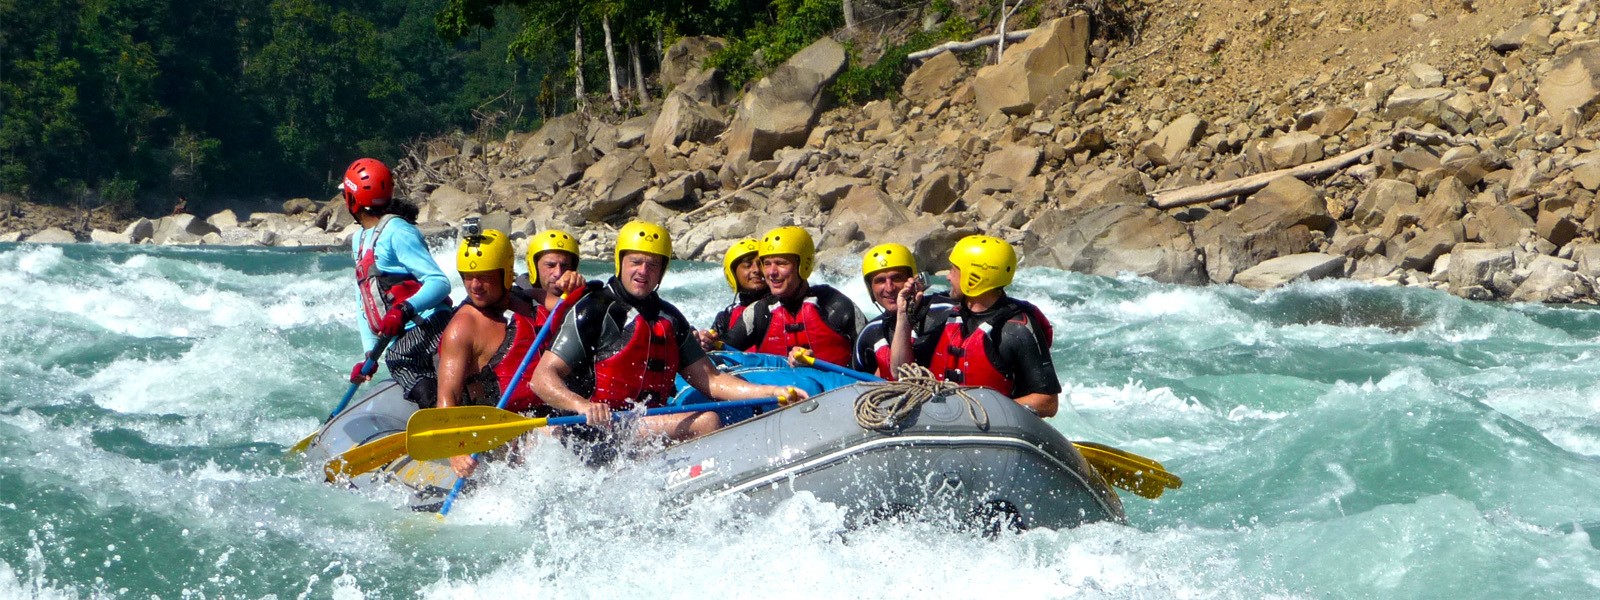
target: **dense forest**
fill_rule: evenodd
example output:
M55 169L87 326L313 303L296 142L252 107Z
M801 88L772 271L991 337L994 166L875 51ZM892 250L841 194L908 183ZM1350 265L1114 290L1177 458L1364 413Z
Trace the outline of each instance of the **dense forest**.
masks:
M179 194L203 198L331 194L339 170L354 157L368 155L393 160L409 142L451 131L488 135L531 128L591 97L594 110L637 111L661 90L648 86L664 46L681 36L707 34L729 38L729 48L713 60L736 86L844 23L841 0L223 0L0 0L0 191L44 202L108 207L124 214L162 210ZM876 70L857 68L840 82L847 94L878 94L903 68L888 60ZM967 31L946 31L918 40L918 46Z

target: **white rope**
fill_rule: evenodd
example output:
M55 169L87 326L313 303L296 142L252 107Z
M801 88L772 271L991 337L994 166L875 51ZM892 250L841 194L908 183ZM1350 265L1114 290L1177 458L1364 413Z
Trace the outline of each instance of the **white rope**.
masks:
M935 379L932 373L925 367L909 362L897 369L898 381L884 382L858 396L854 405L856 419L861 428L879 431L894 430L922 405L933 399L953 392L958 397L965 401L968 414L981 429L987 429L989 422L987 412L982 404L968 395L965 387Z

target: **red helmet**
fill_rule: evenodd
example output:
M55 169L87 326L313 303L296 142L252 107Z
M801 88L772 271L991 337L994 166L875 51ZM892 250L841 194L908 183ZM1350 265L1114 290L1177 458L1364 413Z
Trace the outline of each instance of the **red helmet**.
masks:
M362 158L355 161L347 168L342 185L342 191L349 210L353 215L358 209L385 206L393 196L393 179L389 170L381 161L371 158Z

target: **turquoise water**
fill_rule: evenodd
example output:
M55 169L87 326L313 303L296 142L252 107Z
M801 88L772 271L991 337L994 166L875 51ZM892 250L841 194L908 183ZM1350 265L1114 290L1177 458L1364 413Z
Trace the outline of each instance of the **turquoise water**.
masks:
M838 509L800 496L772 514L747 514L731 501L671 512L649 478L583 469L556 448L541 448L521 467L489 470L480 493L462 500L447 521L401 511L394 493L358 494L321 484L315 466L283 459L285 448L314 429L348 385L341 380L360 351L352 322L357 311L347 256L277 250L0 245L0 306L9 316L0 331L0 597L323 598L457 597L1220 598L1600 598L1600 411L1600 310L1466 302L1441 293L1338 282L1302 284L1263 294L1229 287L1192 288L1033 269L1023 271L1013 291L1040 304L1055 324L1054 359L1067 392L1055 425L1074 439L1098 440L1159 459L1187 483L1155 502L1124 493L1130 524L1033 531L992 540L915 524L885 524L849 532ZM662 293L703 324L727 298L725 283L714 265L676 263ZM822 276L867 306L862 282L847 276Z

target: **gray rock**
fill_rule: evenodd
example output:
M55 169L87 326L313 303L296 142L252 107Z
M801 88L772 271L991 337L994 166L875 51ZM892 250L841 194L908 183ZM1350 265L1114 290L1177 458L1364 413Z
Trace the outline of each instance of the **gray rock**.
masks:
M308 198L296 198L285 201L282 206L283 210L283 214L290 216L308 212L315 212L318 208L316 203Z
M533 175L533 184L537 190L552 194L555 189L575 182L590 167L598 160L592 148L585 146L569 153L554 155L543 162Z
M1596 102L1600 97L1600 42L1591 41L1574 45L1574 50L1553 60L1548 71L1543 74L1537 87L1539 100L1553 117L1559 118L1569 111L1576 110L1582 115L1581 120L1586 120L1593 115Z
M1456 246L1451 252L1450 267L1449 290L1452 294L1463 297L1473 297L1471 288L1478 288L1493 291L1497 275L1501 275L1501 281L1505 281L1515 265L1513 250L1509 247L1499 247L1491 244L1463 243ZM1505 293L1509 294L1513 290L1506 289Z
M139 218L132 222L123 232L129 239L129 243L139 243L151 238L155 230L155 223L147 218Z
M727 45L725 39L709 36L686 36L679 39L666 49L663 53L661 68L661 80L664 87L671 89L683 83L694 73L702 70L704 61Z
M156 224L151 239L152 243L161 245L174 244L190 244L199 242L205 235L220 232L216 227L189 214L179 214L161 218Z
M1390 94L1385 105L1383 117L1392 120L1397 120L1407 117L1411 117L1435 124L1440 122L1439 112L1444 109L1444 103L1456 94L1453 90L1446 88L1428 88L1418 89L1402 86Z
M1444 74L1438 69L1425 63L1413 63L1407 69L1405 75L1406 83L1413 88L1434 88L1444 85Z
M916 104L925 104L946 96L946 92L963 73L964 68L953 52L943 52L927 60L909 75L902 87L902 96Z
M19 231L11 231L9 232L0 233L0 243L15 243L21 241L23 233Z
M1129 170L1116 170L1091 180L1080 188L1072 198L1063 203L1062 209L1070 210L1107 205L1130 204L1144 204L1147 199L1145 184L1139 173Z
M883 240L903 243L911 250L920 271L932 273L949 268L948 257L950 250L960 239L981 232L977 229L968 225L948 226L940 219L931 215L923 215L906 223L892 228L884 234Z
M996 114L1023 115L1031 113L1038 104L1051 95L1059 93L1082 78L1087 64L1087 52L1090 35L1090 19L1086 13L1078 12L1068 17L1057 19L1041 25L1025 40L1009 46L998 64L986 66L977 72L974 88L978 113L985 117Z
M1287 168L1323 159L1322 142L1320 137L1313 133L1302 131L1300 132L1291 132L1273 140L1266 148L1266 155L1273 168Z
M1404 210L1414 205L1417 200L1417 189L1413 184L1391 179L1380 179L1372 183L1363 194L1353 210L1351 217L1356 224L1369 230L1380 226L1388 219L1388 215L1399 210Z
M98 229L95 229L90 232L89 239L91 242L99 244L125 244L130 243L130 237L125 233L112 232Z
M1175 161L1182 152L1194 146L1206 133L1207 121L1192 113L1186 113L1165 127L1144 147L1143 154L1156 165L1167 165Z
M1557 247L1564 246L1578 236L1580 225L1572 216L1572 208L1562 208L1551 211L1541 211L1536 222L1536 230L1539 236Z
M837 202L846 195L854 188L870 183L867 179L840 175L826 175L811 179L803 188L806 191L816 194L819 199L822 210L830 211L834 209Z
M540 129L524 139L519 150L518 159L523 162L537 162L552 158L558 158L576 153L581 148L587 148L587 130L583 115L579 111L558 116L544 122Z
M482 214L483 203L481 198L467 193L449 185L445 185L437 188L429 195L427 205L422 212L420 221L447 224L458 223L467 216Z
M1204 252L1206 272L1213 283L1227 283L1232 281L1237 273L1271 258L1316 251L1318 244L1330 234L1335 222L1314 191L1308 193L1306 184L1292 177L1280 177L1236 209L1220 214L1214 214L1196 223L1193 229L1195 243Z
M27 243L48 244L63 244L76 243L77 239L72 233L60 228L55 227L51 227L26 237L22 241Z
M1521 302L1543 302L1568 303L1592 296L1594 290L1576 271L1578 265L1574 261L1541 255L1535 257L1528 267L1526 276L1511 295L1509 300Z
M846 60L845 48L830 38L824 37L797 53L746 93L724 138L727 144L727 163L736 165L769 159L777 149L804 144L821 111L823 92L844 68Z
M616 128L617 137L616 144L618 148L632 148L644 143L646 138L651 132L660 113L652 111L650 113L629 119L620 124Z
M708 104L697 101L682 93L670 93L661 108L661 115L656 121L645 143L653 164L660 169L666 164L662 159L683 141L704 142L711 141L727 127L721 113Z
M1515 244L1521 239L1524 230L1536 230L1536 222L1522 210L1510 205L1500 205L1477 214L1481 224L1480 241L1497 246L1507 246Z
M1185 226L1164 212L1134 204L1088 205L1075 209L1042 211L1026 228L1037 236L1039 247L1027 249L1026 255L1039 257L1040 261L1033 264L1104 276L1131 273L1166 283L1198 285L1206 282L1206 275L1194 242Z
M220 230L225 229L235 228L239 226L239 222L234 212L230 209L225 209L207 218L206 222Z
M847 222L857 223L866 240L886 239L885 234L893 228L911 221L913 217L905 207L896 202L883 191L871 185L854 186L847 195L838 202L828 219L826 228L842 226Z
M911 203L912 209L918 212L936 214L941 214L950 209L960 197L955 189L959 176L955 171L948 169L941 169L925 179L913 193Z
M635 150L620 150L602 158L584 173L584 187L590 200L584 211L585 218L591 221L603 221L640 200L653 174L651 164L644 154Z
M1257 290L1263 290L1277 287L1296 280L1314 280L1343 275L1346 259L1342 256L1319 253L1303 253L1269 259L1239 273L1234 278L1235 283L1244 287Z
M1501 53L1507 53L1521 48L1525 45L1549 48L1549 37L1554 30L1554 24L1549 17L1540 15L1525 19L1492 38L1489 44L1490 48Z
M1020 182L1036 173L1043 155L1038 148L1016 145L1008 145L988 154L979 171L979 175L994 175L1008 179L1013 182Z
M1400 268L1421 271L1431 271L1435 260L1465 240L1465 231L1461 223L1453 222L1437 228L1425 231L1404 244L1391 258L1395 259Z

